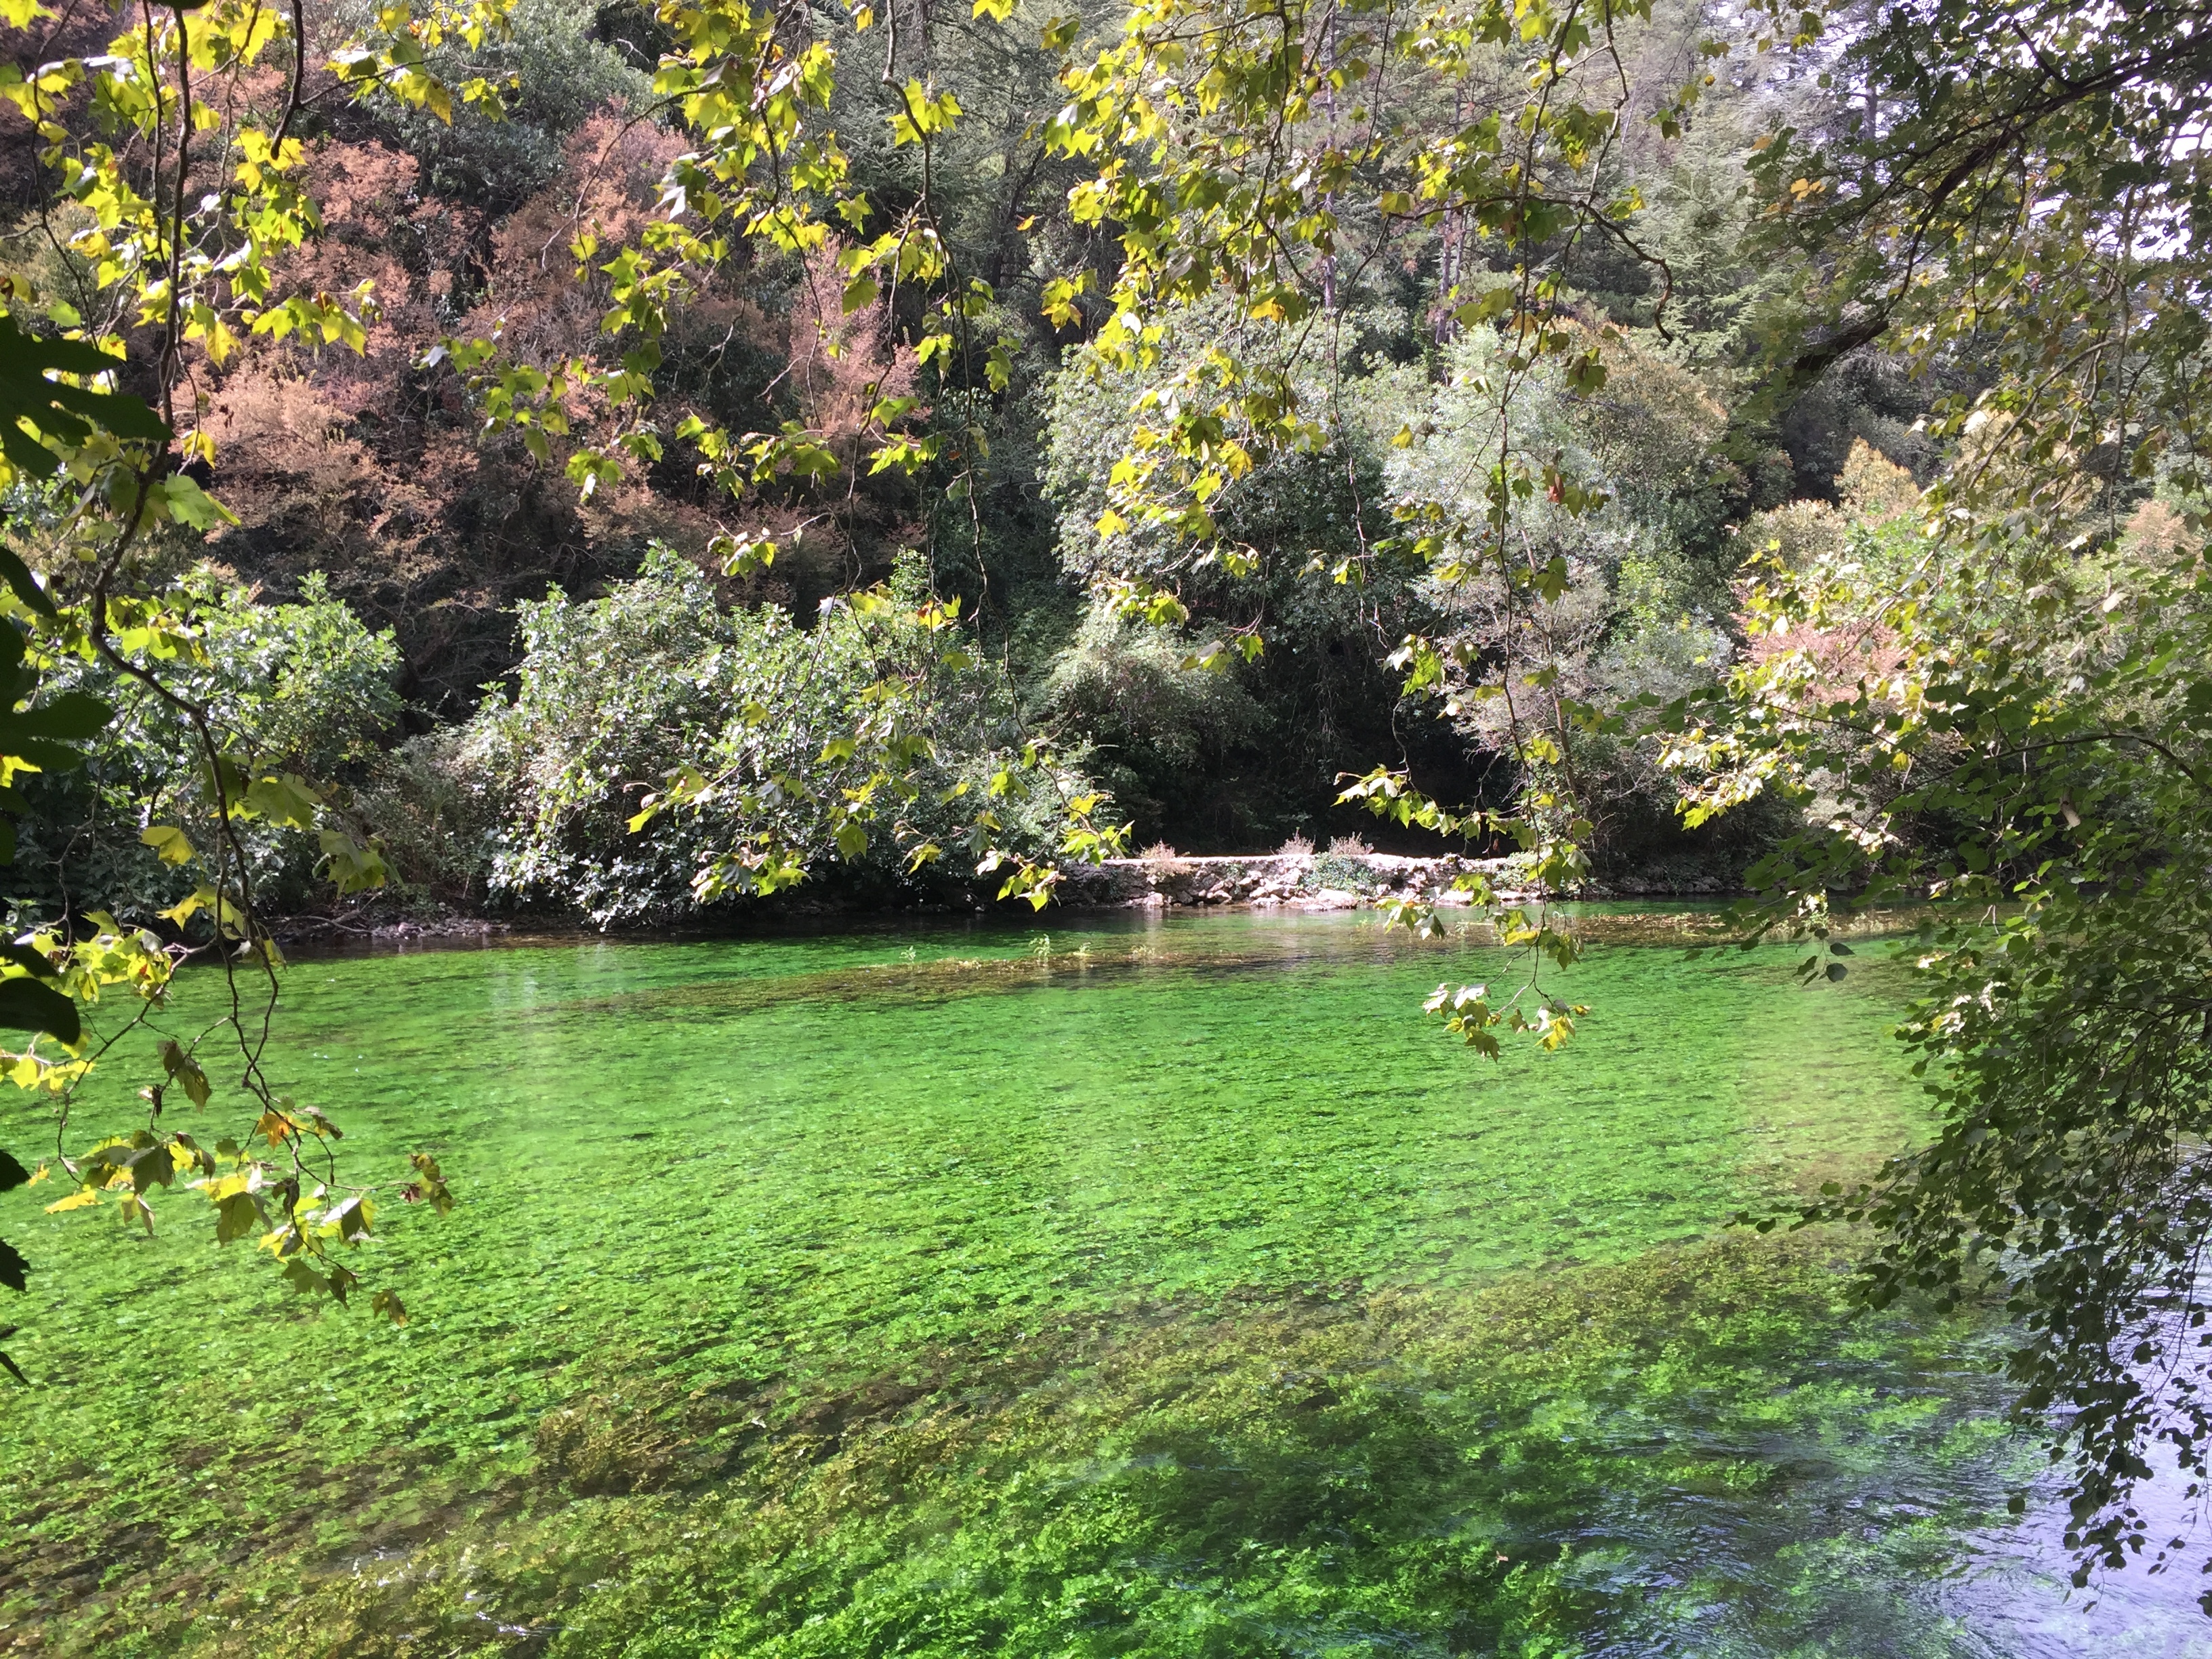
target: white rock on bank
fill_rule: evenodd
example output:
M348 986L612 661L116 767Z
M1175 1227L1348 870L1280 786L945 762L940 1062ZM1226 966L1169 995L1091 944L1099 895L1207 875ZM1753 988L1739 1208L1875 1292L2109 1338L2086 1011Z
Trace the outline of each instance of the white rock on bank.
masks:
M1310 911L1330 911L1356 908L1363 902L1361 896L1355 892L1339 889L1323 889L1318 893L1306 896L1298 901L1299 908Z

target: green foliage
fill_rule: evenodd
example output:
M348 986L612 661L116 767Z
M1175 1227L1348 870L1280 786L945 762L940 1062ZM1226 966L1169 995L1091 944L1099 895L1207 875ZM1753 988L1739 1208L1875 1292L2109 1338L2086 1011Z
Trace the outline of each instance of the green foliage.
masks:
M119 737L84 809L47 802L55 826L109 813L90 838L104 887L137 898L133 880L188 886L163 919L211 935L234 993L227 1021L267 1156L209 1152L159 1123L161 1084L144 1126L105 1139L70 1165L88 1205L159 1169L211 1189L222 1239L240 1235L248 1200L289 1281L344 1300L356 1279L332 1252L368 1231L368 1188L337 1187L331 1125L264 1076L241 974L258 978L264 1026L280 984L270 917L300 893L287 838L313 834L316 870L343 898L383 884L383 858L347 811L340 778L284 769L283 750L313 746L282 725L331 689L289 663L277 698L227 678L220 638L204 595L164 583L174 545L240 518L206 493L229 376L319 360L325 346L369 358L381 268L337 295L317 265L325 227L301 125L322 114L338 128L383 122L428 160L433 189L480 191L494 210L543 179L561 136L617 93L645 105L639 76L587 40L579 15L498 0L416 13L405 4L349 11L311 43L302 11L214 0L125 21L108 49L0 75L0 91L33 126L56 181L36 210L41 268L62 273L68 299L11 272L0 287L13 370L0 488L64 474L77 493L51 527L54 563L73 571L68 608L27 599L51 627L39 648L73 674L130 686L144 741ZM611 349L566 358L541 337L452 338L421 354L416 370L458 369L478 402L484 439L511 431L522 454L565 472L587 501L665 457L663 433L645 417L672 311L755 236L783 256L829 255L824 204L855 234L871 216L834 135L812 125L832 100L834 52L742 4L668 12L651 94L699 144L678 155L652 213L629 212L636 178L578 208L566 248ZM696 896L788 887L823 849L929 863L945 849L915 823L950 804L977 872L999 875L998 893L1045 903L1060 873L1026 849L1095 859L1116 843L1096 793L1073 793L1033 738L998 731L960 757L983 773L952 780L914 716L946 712L929 696L974 666L964 652L937 647L955 612L922 595L910 605L919 653L870 622L853 627L905 656L889 680L865 683L846 623L822 627L844 719L811 760L820 795L787 770L788 720L755 743L721 735L705 765L661 777L636 816L733 825L741 842L700 848ZM893 146L920 149L925 191L896 225L836 255L848 291L937 289L912 360L943 376L956 362L1005 391L1012 357L1003 339L971 366L972 325L991 313L990 285L952 272L928 199L929 155L960 118L956 97L891 75ZM757 495L860 462L905 477L988 447L986 433L929 431L910 398L863 383L858 447L831 429L733 434L696 415L673 423L710 483ZM160 414L79 380L135 357ZM54 939L57 951L161 950L90 912L90 939ZM1028 835L1037 776L1063 798L1051 836ZM50 856L24 884L29 897L76 908ZM16 1080L52 1085L65 1103L85 1070L26 1062ZM389 665L349 647L329 662L331 686ZM388 712L371 700L337 722L337 750ZM774 544L746 536L728 574L766 567ZM30 349L21 319L40 313L71 337ZM9 0L4 20L19 29L56 15L37 0ZM556 781L536 832L574 807ZM137 975L146 1018L163 989L152 970ZM855 617L894 603L872 591L848 602ZM136 848L107 834L137 809Z
M100 736L115 711L82 691L48 695L23 627L11 617L0 622L0 863L12 863L20 846L15 820L25 804L12 781L20 774L65 774L84 764L82 744ZM49 1036L66 1050L81 1050L85 1033L76 997L88 992L96 999L101 981L76 952L55 951L48 940L26 938L0 947L0 1027L31 1034L33 1041L10 1069L27 1068L30 1081L38 1081L48 1065L36 1055L39 1040ZM11 550L0 555L0 579L7 582L7 599L29 617L53 617L55 605L20 559ZM16 1247L0 1238L0 1285L19 1294L26 1292L30 1264ZM32 1173L11 1154L0 1149L0 1194L29 1183ZM18 1364L0 1350L0 1365L20 1382L27 1380ZM107 417L126 425L130 417L111 412L128 399L108 398ZM0 1330L0 1340L15 1334L10 1327Z
M489 878L494 892L580 909L599 924L678 918L738 892L773 892L837 864L884 886L920 876L948 853L972 869L999 844L1049 850L1064 799L1086 793L1082 780L1024 743L1006 683L927 591L919 559L902 561L889 586L833 605L808 629L776 608L725 609L696 566L664 549L605 599L577 604L556 595L524 609L525 653L514 701L487 703L465 740L502 822ZM993 818L987 841L969 834L979 806Z
M1059 511L1060 567L1091 596L1090 611L1042 687L1046 706L1111 750L1116 794L1148 834L1203 844L1272 842L1293 825L1321 820L1334 800L1338 775L1407 736L1428 756L1457 746L1417 711L1393 733L1398 678L1380 661L1381 649L1431 616L1412 568L1366 557L1365 541L1388 530L1378 416L1348 422L1321 452L1275 454L1223 489L1211 503L1222 535L1218 544L1197 545L1155 524L1101 532L1115 522L1113 478L1145 422L1142 376L1110 369L1085 350L1052 380L1042 487ZM1202 310L1188 319L1194 345L1214 319Z
M1762 790L1820 791L1827 811L1753 874L1771 888L1762 921L1824 940L1805 969L1842 978L1850 951L1829 937L1831 914L1923 892L1948 902L1920 957L1924 996L1906 1030L1945 1115L1942 1136L1867 1186L1814 1211L1872 1220L1893 1235L1893 1248L1869 1263L1868 1289L1878 1303L1926 1289L1972 1296L1994 1281L2030 1333L2014 1360L2025 1410L2059 1408L2076 1458L2075 1540L2090 1558L2116 1566L2150 1540L2126 1498L2154 1437L2201 1471L2211 1425L2193 1376L2201 1369L2196 1260L2212 1214L2197 1147L2205 1131L2203 864L2212 684L2191 670L2212 644L2212 582L2195 553L2169 568L2077 557L2043 568L2032 591L1996 579L1970 592L1888 574L1893 561L1863 531L1845 554L1788 574L1759 596L1765 623L1783 646L1734 682L1726 727L1691 727L1671 757L1694 777L1693 811L1711 813ZM1847 643L1875 619L1887 645L1871 656Z
M504 28L475 48L458 38L424 55L426 70L452 86L479 76L495 87L499 100L462 105L442 118L436 110L393 99L379 110L400 145L421 161L423 184L441 197L509 210L551 181L562 165L563 141L589 118L613 102L641 112L649 101L651 75L596 38L592 10L550 0L515 0L506 14ZM376 8L362 0L335 9L337 27L350 33L373 28Z
M1904 490L1844 539L1820 536L1770 564L1748 600L1760 641L1721 695L1678 706L1669 720L1692 818L1776 793L1803 809L1804 828L1752 873L1761 891L1747 924L1813 940L1806 975L1840 980L1851 970L1831 918L1905 895L1942 901L1920 963L1926 994L1905 1030L1944 1117L1938 1139L1806 1212L1869 1219L1887 1235L1863 1282L1877 1303L1928 1289L1958 1297L1995 1285L2026 1330L2011 1369L2070 1465L2075 1578L2179 1548L2131 1502L2160 1445L2201 1483L2212 1446L2199 1265L2207 1236L2204 913L2212 590L2203 560L2203 177L2185 116L2212 97L2200 60L2163 13L2135 9L2098 19L2068 6L1974 4L1890 12L1841 46L1840 68L1882 115L1774 135L1757 163L1772 239L1808 262L1776 390L1784 395L1856 344L1893 327L1919 367L1970 370L1929 410L1948 462L1923 501ZM2001 33L2024 43L2019 55L1987 50Z
M436 914L479 910L489 905L489 880L501 830L495 791L489 787L469 726L439 726L378 753L368 763L352 798L355 812L371 832L390 872L392 895L401 905Z
M297 603L269 605L203 569L180 588L173 634L190 652L161 659L165 684L201 707L226 762L246 778L253 817L236 830L255 888L278 910L297 910L313 902L328 850L319 841L321 792L301 779L342 780L362 766L397 719L401 702L392 680L398 657L389 634L372 634L312 575ZM215 821L198 777L177 763L197 741L191 715L107 660L60 657L51 672L54 684L112 706L116 714L85 767L26 779L21 837L26 854L7 888L11 901L27 915L61 918L73 896L91 896L126 919L149 925L200 884L193 852L216 844Z
M121 438L160 442L168 438L167 429L140 400L82 383L114 374L118 363L88 342L46 339L24 334L12 317L0 316L0 450L12 466L35 478L51 478L60 468L61 457L35 439L50 431L65 446L80 448L92 440L96 427ZM76 382L48 378L54 370L77 375Z
M1055 659L1041 690L1044 709L1099 745L1090 764L1113 793L1119 810L1130 813L1141 829L1162 823L1164 797L1188 788L1192 778L1215 769L1261 728L1265 716L1237 673L1225 664L1201 667L1195 644L1173 632L1129 622L1106 607L1093 606L1072 641Z

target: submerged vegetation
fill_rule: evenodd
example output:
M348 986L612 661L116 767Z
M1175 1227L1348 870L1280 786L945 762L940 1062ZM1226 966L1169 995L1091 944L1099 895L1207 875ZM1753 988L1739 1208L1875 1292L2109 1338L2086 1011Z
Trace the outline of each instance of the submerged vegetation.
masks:
M1020 928L876 933L727 945L552 945L301 963L280 1035L286 1069L345 1111L363 1155L428 1145L478 1212L465 1231L426 1218L392 1229L377 1256L415 1311L389 1331L294 1295L172 1221L191 1196L160 1197L155 1238L39 1218L42 1274L21 1358L40 1381L4 1419L7 1498L26 1525L5 1590L6 1634L55 1652L972 1653L1568 1652L1640 1631L1707 1652L1942 1652L1968 1608L1940 1589L2038 1462L2001 1424L1990 1319L1854 1318L1841 1237L1713 1237L1729 1208L1866 1167L1916 1128L1914 1094L1884 1043L1888 981L1806 996L1781 952L1686 965L1674 942L1610 947L1577 971L1607 1011L1571 1056L1510 1052L1498 1073L1449 1045L1360 1043L1443 972L1484 971L1502 952L1338 918L1210 916L1143 927L1093 920L1041 960ZM137 1292L148 1273L193 1275L218 1312ZM2051 1559L2026 1550L2025 1605L2051 1609ZM187 1029L214 976L190 970L175 1007Z

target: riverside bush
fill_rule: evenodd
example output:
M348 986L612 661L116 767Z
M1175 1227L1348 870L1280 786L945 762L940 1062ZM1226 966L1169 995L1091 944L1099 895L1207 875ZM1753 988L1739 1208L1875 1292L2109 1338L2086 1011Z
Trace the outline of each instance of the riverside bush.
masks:
M954 872L963 866L951 843L979 800L994 799L1000 844L1046 848L1063 800L1084 789L1081 776L1024 748L1010 686L930 595L920 556L902 556L886 586L826 606L811 629L776 606L725 608L698 568L665 547L654 548L638 577L598 599L577 603L556 593L521 608L525 651L513 700L489 700L468 727L454 763L480 778L498 824L489 872L489 890L513 902L564 903L603 925L689 917L714 901L698 874L730 849L757 845L764 834L805 849L800 870L777 877L778 884L835 865L874 890L921 890L941 854ZM674 771L705 786L690 808L633 823ZM901 756L903 770L888 784L869 781L869 745ZM963 837L971 863L988 849Z
M210 566L189 574L179 591L190 598L182 632L201 647L199 660L182 653L165 666L165 684L207 708L218 742L242 774L296 774L344 787L362 772L403 706L393 679L398 656L390 632L371 632L315 574L304 580L297 602L269 605ZM196 885L140 839L149 822L179 822L203 834L191 771L177 763L192 742L185 717L175 706L104 663L61 656L49 672L57 689L88 692L118 711L82 769L27 774L16 785L27 806L18 835L29 856L18 856L7 891L20 916L51 916L84 904L105 907L128 921L148 922ZM319 847L309 831L253 820L236 825L258 893L281 909L298 909L313 897Z

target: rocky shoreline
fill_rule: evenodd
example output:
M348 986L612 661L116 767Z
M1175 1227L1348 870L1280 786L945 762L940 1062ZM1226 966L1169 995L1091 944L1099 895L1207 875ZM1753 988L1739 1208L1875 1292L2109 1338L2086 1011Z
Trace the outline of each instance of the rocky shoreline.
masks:
M1534 899L1540 893L1519 860L1510 858L1414 857L1379 853L1325 853L1128 858L1106 860L1103 866L1069 871L1060 890L1065 902L1097 907L1181 908L1231 904L1320 911L1357 908L1393 898L1423 898L1441 905L1467 905L1470 896L1451 886L1461 875L1480 872L1501 895Z
M1072 908L1190 908L1229 906L1316 912L1367 908L1390 900L1421 899L1440 907L1467 907L1473 901L1452 884L1465 873L1486 877L1497 897L1522 902L1551 896L1528 875L1528 860L1516 857L1408 856L1374 851L1128 857L1065 870L1057 904ZM348 921L313 916L288 918L278 935L288 946L467 945L592 931L568 920L539 916L500 918L452 912L392 921L358 915ZM1736 890L1708 872L1652 872L1646 877L1587 884L1569 896L1595 899L1638 896L1714 897ZM784 917L816 921L881 912L803 899L783 906ZM963 904L915 906L913 914L991 908L987 889Z
M1715 897L1736 891L1728 882L1708 872L1654 872L1645 877L1586 883L1571 895L1548 894L1529 874L1529 860L1520 857L1409 856L1380 853L1314 852L1239 855L1157 856L1108 860L1103 866L1069 870L1060 890L1062 902L1093 907L1192 908L1233 904L1316 911L1358 908L1389 900L1420 898L1440 906L1468 906L1472 898L1452 886L1459 876L1478 873L1488 878L1495 896L1515 902L1558 896L1594 899L1636 896Z

